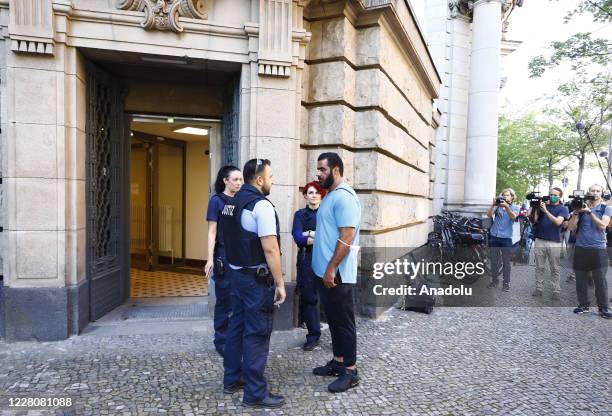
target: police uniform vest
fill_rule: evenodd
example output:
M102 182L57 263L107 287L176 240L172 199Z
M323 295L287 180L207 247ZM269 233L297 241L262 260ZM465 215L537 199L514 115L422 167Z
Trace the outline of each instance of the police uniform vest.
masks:
M235 266L244 267L251 267L266 264L266 260L260 238L257 233L245 230L242 226L241 219L243 210L252 211L257 203L262 200L270 201L253 186L249 184L244 184L235 196L229 200L222 211L220 220L223 231L225 251L229 263ZM278 217L275 211L276 232L280 248L280 230Z
M224 248L223 232L222 227L218 226L217 229L215 240L215 244L214 253L218 253L218 250ZM218 193L213 196L219 198L223 201L226 206L231 199L231 197L222 192L223 193Z

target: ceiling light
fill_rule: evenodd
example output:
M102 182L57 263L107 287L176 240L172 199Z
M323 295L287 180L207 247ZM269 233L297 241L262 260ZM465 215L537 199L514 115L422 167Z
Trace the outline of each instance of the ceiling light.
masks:
M173 132L187 134L204 136L208 135L209 130L208 128L186 127L181 127L183 128L174 129Z
M139 59L144 62L148 62L166 64L183 65L187 65L188 61L186 59L176 58L178 59L168 58L163 58L149 57L143 56Z

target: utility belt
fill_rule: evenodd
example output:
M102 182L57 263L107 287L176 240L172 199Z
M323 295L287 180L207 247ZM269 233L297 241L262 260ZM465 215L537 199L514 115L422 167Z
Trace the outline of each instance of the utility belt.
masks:
M255 276L257 283L266 285L270 287L274 284L274 280L272 274L267 266L259 266L256 268L252 268L246 267L236 270L241 273Z

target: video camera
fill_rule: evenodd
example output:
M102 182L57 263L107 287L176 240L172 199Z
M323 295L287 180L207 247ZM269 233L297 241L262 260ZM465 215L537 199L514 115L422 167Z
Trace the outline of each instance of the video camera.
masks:
M585 194L584 190L574 190L572 195L568 197L573 200L570 203L570 210L578 210L586 207L586 201L595 201L595 196L589 194Z
M529 204L531 208L539 208L541 202L545 202L546 203L550 201L550 196L539 196L539 192L534 191L527 194L525 198L529 200Z

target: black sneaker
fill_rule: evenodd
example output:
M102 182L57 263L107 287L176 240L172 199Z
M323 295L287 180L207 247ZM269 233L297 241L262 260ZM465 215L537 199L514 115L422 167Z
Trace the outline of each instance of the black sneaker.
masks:
M306 351L312 351L313 349L319 345L319 340L315 340L317 341L310 342L306 342L302 347L303 350Z
M489 288L496 288L498 286L498 282L492 282L486 287Z
M538 289L535 289L532 293L531 295L535 297L541 297L543 294L542 290Z
M612 319L612 313L608 307L599 307L599 315L604 318L607 319Z
M340 363L332 359L324 366L317 367L313 369L313 374L319 376L338 376L344 372L344 366Z
M511 291L510 290L510 288L509 283L503 283L502 290L502 291L507 292Z
M571 273L567 276L566 281L567 282L575 281L575 274L573 273Z
M285 404L285 400L283 396L274 394L268 393L268 396L261 400L257 402L247 402L243 400L243 405L248 407L269 408L279 408Z
M244 388L244 382L242 378L237 381L227 386L224 386L223 393L226 394L232 394Z
M573 311L575 314L579 314L588 313L590 310L589 306L584 305L586 306L578 305Z
M358 385L360 381L357 370L344 369L346 370L333 382L328 386L328 391L332 393L340 393L345 391Z

